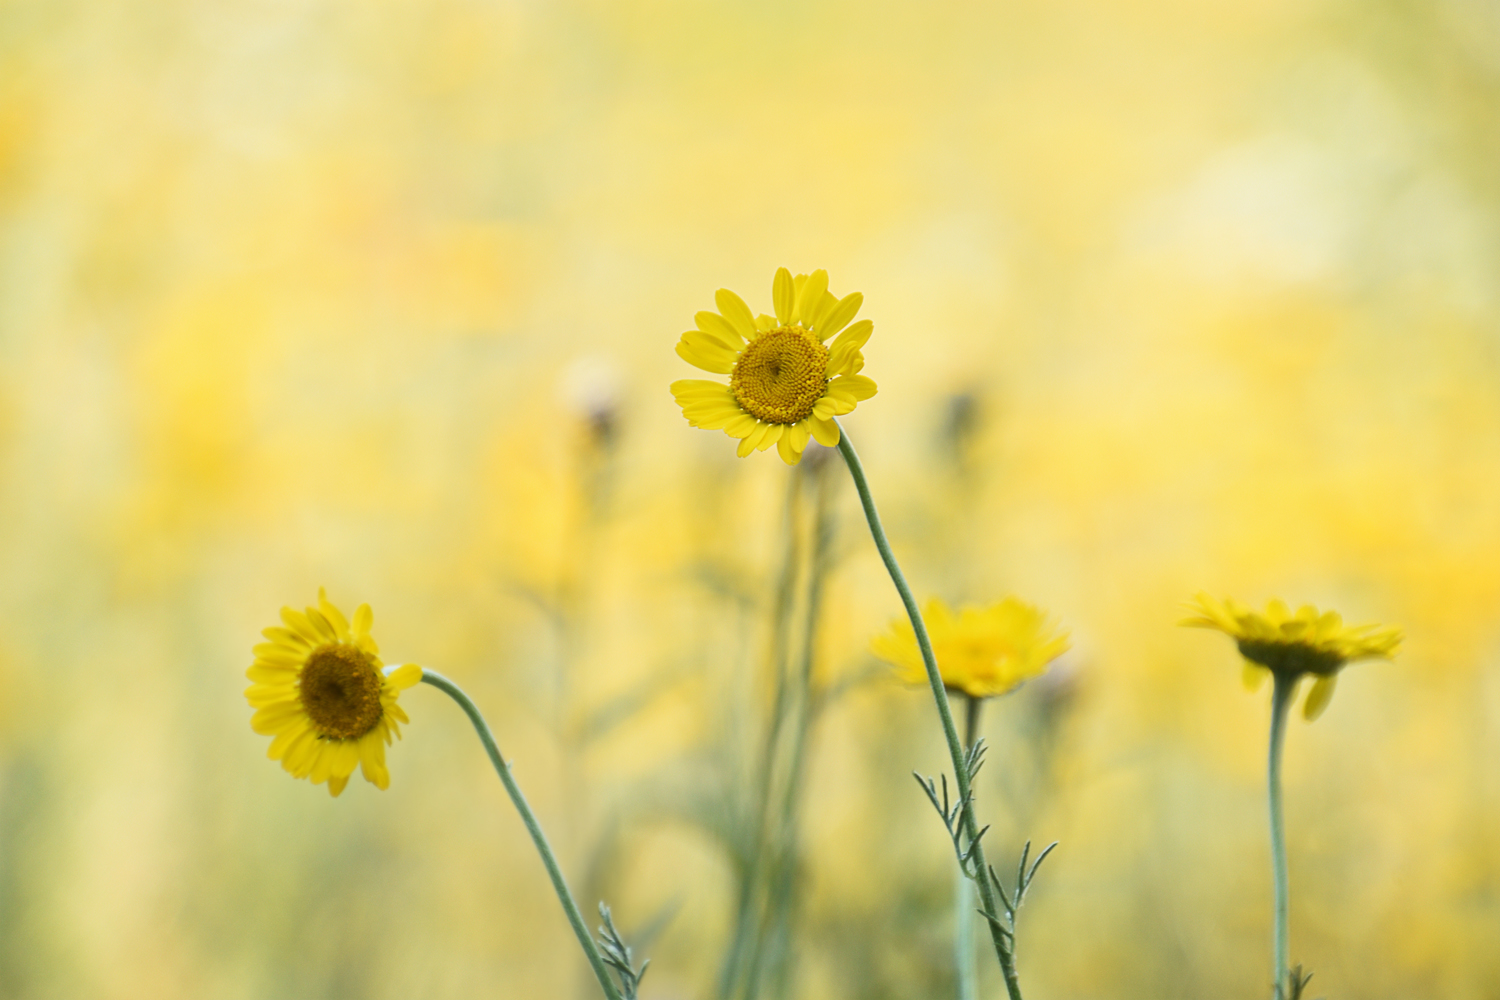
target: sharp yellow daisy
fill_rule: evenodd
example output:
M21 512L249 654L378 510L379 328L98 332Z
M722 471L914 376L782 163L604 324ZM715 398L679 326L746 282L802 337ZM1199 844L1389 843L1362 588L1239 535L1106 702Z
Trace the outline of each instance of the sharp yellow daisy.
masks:
M357 766L367 780L383 790L390 785L384 750L409 719L397 703L399 692L421 681L422 668L412 663L385 674L370 630L374 619L369 605L360 605L350 623L320 588L318 605L301 612L283 606L280 625L263 631L267 642L254 646L255 662L246 672L252 684L244 693L255 712L250 723L256 732L273 738L267 755L296 778L308 778L315 784L326 782L333 797L340 794Z
M1282 600L1272 599L1262 614L1233 599L1218 600L1201 591L1186 607L1195 614L1178 624L1221 631L1235 640L1244 661L1245 685L1254 691L1268 672L1294 681L1308 673L1316 679L1303 704L1304 717L1311 720L1320 715L1332 698L1338 671L1351 661L1372 658L1392 659L1403 637L1399 627L1373 625L1345 626L1339 613L1332 611L1320 614L1315 606L1303 605L1294 615Z
M859 401L872 397L878 391L874 381L860 373L865 363L861 350L874 329L869 319L851 323L864 300L858 291L839 298L828 292L828 274L823 270L795 277L784 267L775 273L772 289L774 315L755 315L739 296L726 288L715 292L717 310L696 313L696 329L683 333L676 350L681 358L706 371L730 376L728 384L712 380L686 379L672 383L671 390L691 426L721 430L739 440L739 457L776 445L785 463L796 464L811 437L830 448L839 444L839 428L832 418L853 411Z
M947 688L980 699L1009 693L1027 680L1042 674L1050 663L1069 648L1067 634L1056 629L1038 609L1011 596L988 607L964 606L955 614L941 599L930 599L922 612L942 680ZM886 632L874 637L870 646L875 655L897 666L903 680L913 684L927 684L927 675L911 622L905 617L892 621Z

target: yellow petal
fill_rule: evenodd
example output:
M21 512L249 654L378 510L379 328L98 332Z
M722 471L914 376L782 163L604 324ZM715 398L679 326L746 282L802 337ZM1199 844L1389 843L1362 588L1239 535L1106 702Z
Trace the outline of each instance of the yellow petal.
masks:
M821 419L815 416L808 420L812 437L826 447L835 447L839 444L840 436L838 425L832 419Z
M777 424L767 424L767 429L756 445L757 450L763 451L778 443L785 431L787 425Z
M356 637L369 634L373 626L373 612L368 604L362 604L356 609L352 625L352 632Z
M815 331L821 340L825 341L831 336L838 333L853 320L864 302L862 293L854 292L839 300L835 306L826 312L819 327Z
M310 770L320 742L315 731L309 726L297 732L285 749L281 758L283 768L295 777L301 778L306 776Z
M873 397L877 392L877 385L871 378L861 375L853 375L834 379L829 385L829 391L833 392L836 388L838 393L862 401Z
M857 402L850 393L842 391L835 392L832 388L839 380L835 380L827 393L814 407L814 416L821 417L839 416L851 412L856 408Z
M732 354L737 354L744 346L744 342L737 336L725 336L722 330L716 331L707 331L695 328L684 332L681 336L680 340L694 346L702 344L707 344L728 351Z
M251 724L253 730L262 735L273 736L280 732L286 725L303 714L300 703L296 701L281 701L259 707L252 717Z
M838 365L845 364L853 354L863 347L873 333L873 322L869 320L862 320L847 329L836 338L830 348L829 366L831 370Z
M249 706L257 709L266 708L280 704L288 704L297 703L298 691L293 684L268 684L257 682L246 689L245 694Z
M707 310L696 313L694 319L696 325L700 331L722 342L724 346L737 350L743 345L743 338L729 321L719 314Z
M317 608L310 607L305 610L307 618L325 642L337 642L339 637L330 620L325 617Z
M693 345L685 338L676 345L676 352L680 358L703 370L720 374L732 373L736 359L733 353L722 347L712 346L706 341Z
M793 447L793 436L785 433L777 442L778 453L786 464L796 466L800 460L801 453Z
M407 663L391 672L386 677L387 683L398 691L408 689L421 681L423 676L423 668L415 663Z
M335 749L332 767L332 776L346 778L353 773L360 763L359 740L342 740L332 743Z
M783 440L790 440L792 448L799 456L804 451L811 436L811 429L809 420L804 420L789 427Z
M269 759L278 760L282 759L291 743L306 730L298 728L291 728L277 734L273 739L266 753Z
M1335 611L1328 611L1318 620L1317 633L1319 638L1330 639L1337 636L1342 632L1343 624L1341 616Z
M318 631L304 614L284 606L281 610L281 618L287 627L312 646L322 645L325 641Z
M827 291L828 277L826 270L818 269L808 276L807 280L798 291L796 312L802 325L811 329L822 315L823 297Z
M311 647L305 638L290 629L279 627L271 627L262 631L262 635L273 643L279 644L286 647L291 651L304 651Z
M1309 690L1303 705L1303 716L1308 721L1313 721L1321 715L1331 700L1336 685L1337 675L1332 674L1318 677Z
M346 775L345 777L331 777L328 781L328 789L331 796L336 798L340 795L347 785L349 779Z
M729 391L728 386L723 383L711 380L695 379L684 379L671 382L669 389L677 400L698 398L706 395L710 396L721 395Z
M338 639L342 641L348 641L350 637L349 623L340 610L328 600L325 588L319 587L319 610L332 626Z
M773 281L773 305L775 314L780 325L787 325L792 322L795 299L795 290L793 278L787 268L783 267L776 271Z
M769 433L769 428L773 425L758 423L756 427L742 440L737 450L737 455L742 458L746 457L759 446L762 439Z
M1242 665L1242 683L1247 691L1253 692L1258 690L1269 672L1264 667L1247 660Z
M741 337L745 339L754 338L756 331L754 316L746 303L733 291L726 289L718 289L715 294L715 301L719 311Z
M692 426L705 429L723 429L746 415L736 408L690 408L684 407L684 415Z
M260 643L251 648L258 662L270 665L281 665L291 667L299 667L305 662L310 651L309 647L303 647L301 652L295 652L280 643Z
M315 784L322 783L332 776L337 755L336 750L338 743L331 741L325 740L319 742L318 746L314 748L308 777Z
M389 788L389 774L385 764L385 746L382 740L375 738L367 738L359 741L359 753L361 770L366 780L383 790Z
M743 439L753 432L758 422L752 415L742 413L725 424L723 429L726 434L734 438Z

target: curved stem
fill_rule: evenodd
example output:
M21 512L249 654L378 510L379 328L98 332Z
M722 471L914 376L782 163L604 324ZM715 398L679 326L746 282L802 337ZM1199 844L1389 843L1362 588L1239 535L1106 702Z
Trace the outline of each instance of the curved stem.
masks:
M474 702L455 684L441 675L424 668L422 682L435 687L447 694L461 707L472 723L495 770L522 819L539 853L568 919L608 1000L622 1000L621 994L611 979L606 965L568 888L557 861L541 827L502 756L491 731Z
M901 599L912 624L941 721L954 769L960 800L967 799L971 793L964 749L960 741L928 634L920 614L918 606L893 553L879 517L862 465L845 429L835 418L840 431L839 448L853 479L876 546ZM989 876L989 867L978 839L978 827L973 808L964 810L964 828L970 840L977 886L985 912L997 916L1001 914ZM1001 928L995 923L987 920L998 961L1001 966L1010 1000L1022 1000L1015 964Z
M1276 1000L1282 1000L1286 986L1289 960L1289 886L1285 840L1281 780L1282 753L1287 715L1297 684L1297 677L1275 673L1268 758L1268 796L1274 887L1274 931L1273 942Z

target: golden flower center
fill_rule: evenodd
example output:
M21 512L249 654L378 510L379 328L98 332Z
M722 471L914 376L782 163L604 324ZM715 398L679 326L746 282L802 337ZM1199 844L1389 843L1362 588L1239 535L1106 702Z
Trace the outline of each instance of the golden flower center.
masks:
M382 717L381 695L383 679L371 656L353 645L329 644L314 650L301 672L299 697L308 716L321 736L328 739L357 739L372 730Z
M828 382L827 371L829 352L814 336L799 326L788 326L764 333L749 343L734 366L730 382L731 392L745 411L767 423L794 424L809 416L818 400L824 395Z

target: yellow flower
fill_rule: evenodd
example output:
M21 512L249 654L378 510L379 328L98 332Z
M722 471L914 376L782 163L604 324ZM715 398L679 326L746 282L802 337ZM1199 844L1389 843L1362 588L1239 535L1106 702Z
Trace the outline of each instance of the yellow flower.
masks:
M926 603L923 616L942 678L947 689L961 692L973 698L986 698L1011 692L1026 680L1044 673L1049 663L1069 648L1067 633L1058 631L1040 610L1011 596L988 607L963 606L956 615L943 601L933 598ZM927 675L909 618L894 619L888 629L870 642L873 654L899 667L902 679L913 684L927 683Z
M755 315L740 297L726 288L716 291L717 312L705 311L695 314L696 329L684 333L676 349L679 356L702 370L731 376L728 385L712 380L678 380L670 388L691 426L721 430L740 441L739 457L776 445L784 462L796 465L810 437L829 447L838 445L840 434L833 417L853 411L859 401L872 397L878 390L873 380L860 374L865 361L860 351L874 329L870 319L850 324L864 300L858 291L839 299L827 291L827 271L793 277L785 267L775 273L772 294L775 315Z
M1309 721L1320 715L1332 698L1338 671L1354 660L1373 658L1391 659L1403 638L1399 627L1369 624L1347 628L1336 611L1320 614L1314 606L1304 604L1294 615L1282 600L1271 599L1264 614L1256 612L1234 599L1217 600L1203 591L1185 606L1195 615L1178 623L1183 626L1216 629L1235 639L1244 661L1244 678L1247 688L1256 689L1268 671L1294 682L1307 673L1317 677L1305 700L1302 713Z
M412 663L385 674L370 632L374 617L368 604L359 606L351 624L319 588L318 607L299 612L284 606L280 614L284 627L269 627L262 632L268 642L254 646L255 662L246 672L252 683L245 693L254 713L250 725L259 734L274 737L267 754L296 778L309 778L315 784L326 781L331 795L339 796L357 765L367 780L384 790L389 784L384 747L400 735L399 724L410 720L397 703L399 692L421 681L422 668Z

